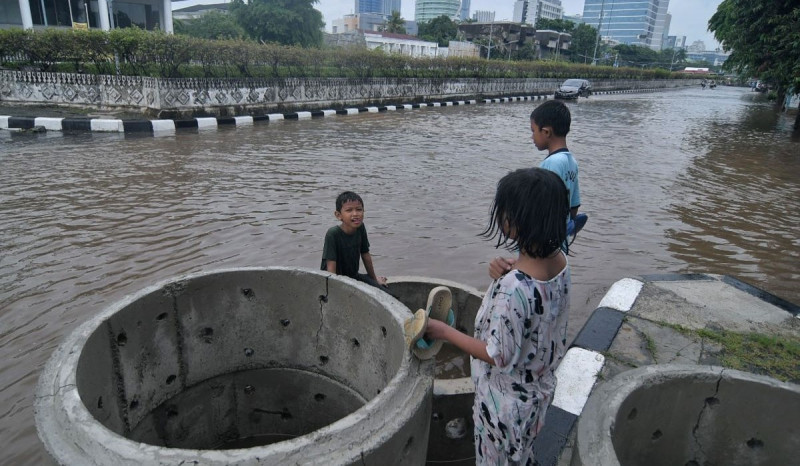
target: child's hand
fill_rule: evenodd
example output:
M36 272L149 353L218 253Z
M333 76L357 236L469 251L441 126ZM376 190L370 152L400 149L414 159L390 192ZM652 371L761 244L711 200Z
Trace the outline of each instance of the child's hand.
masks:
M379 284L383 286L387 286L387 277L379 276L381 277L377 277L377 281Z
M446 339L445 336L447 330L451 328L446 324L438 320L433 319L429 319L427 327L425 333L426 337L433 339Z
M499 278L504 275L512 269L516 262L516 259L512 258L508 258L496 257L490 263L488 269L490 277L494 280Z

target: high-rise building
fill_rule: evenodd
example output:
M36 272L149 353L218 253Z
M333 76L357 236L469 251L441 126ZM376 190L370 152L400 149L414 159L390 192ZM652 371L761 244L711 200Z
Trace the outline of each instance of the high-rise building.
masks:
M585 23L598 29L600 36L606 39L626 44L650 47L657 50L661 48L666 22L666 17L669 0L585 0L583 15Z
M416 0L415 11L415 20L417 23L430 21L443 15L456 20L461 4L461 0Z
M663 42L669 27L670 16L667 10L669 2L668 0L658 2L658 8L656 18L655 26L650 46L655 50L661 50L663 47Z
M471 2L471 0L461 0L461 4L459 12L459 17L461 21L465 21L469 18L469 14Z
M362 13L373 13L388 17L391 15L392 11L401 11L401 0L355 0L355 13L361 14Z
M563 8L561 4L561 0L522 0L515 2L514 8L513 21L519 23L524 23L534 25L539 18L556 19L562 19L563 15Z

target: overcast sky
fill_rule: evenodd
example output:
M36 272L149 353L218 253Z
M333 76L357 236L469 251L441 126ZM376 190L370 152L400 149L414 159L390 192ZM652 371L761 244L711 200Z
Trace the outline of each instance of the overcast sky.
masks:
M707 31L707 23L722 0L670 0L669 12L673 15L670 30L670 35L687 36L687 46L696 40L704 41L707 49L715 49L718 45L712 34ZM332 20L353 12L355 0L319 0L316 8L322 12L328 30L330 30ZM471 0L470 14L476 10L496 11L496 20L512 20L514 0ZM561 0L566 14L583 14L584 0ZM408 20L413 20L415 0L402 0L402 17Z

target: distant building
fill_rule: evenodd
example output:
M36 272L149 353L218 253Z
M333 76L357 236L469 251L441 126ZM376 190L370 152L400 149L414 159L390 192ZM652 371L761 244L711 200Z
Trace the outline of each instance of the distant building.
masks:
M539 18L554 19L562 19L563 15L563 8L561 4L561 0L521 0L515 2L513 20L516 22L534 25Z
M474 20L477 22L485 22L487 23L495 21L495 11L478 10L473 13L472 18Z
M630 45L646 46L657 50L661 50L669 0L585 0L583 15L584 22L596 28L604 39Z
M198 18L210 12L228 12L231 0L186 0L184 1L176 0L172 2L172 14L174 19L183 20L189 20Z
M480 57L480 47L470 42L464 41L449 41L446 54L451 57Z
M461 4L459 12L459 17L461 21L465 21L469 18L469 14L471 2L471 0L461 0Z
M369 13L378 14L387 17L391 16L393 11L401 12L401 0L355 0L355 6L354 10L356 14Z
M461 4L461 0L416 0L415 9L415 21L418 23L423 22L427 22L444 15L452 19L458 19L458 14Z
M690 52L704 52L706 49L705 43L701 40L697 40L687 47L687 51Z
M487 56L508 55L528 45L535 45L535 28L531 25L505 21L500 22L464 23L458 25L459 33L464 37L466 41L474 43L478 40L483 43L481 56Z
M346 33L359 30L366 31L379 31L386 25L386 19L383 15L376 13L361 13L359 14L350 14L338 19L333 19L331 27L332 33L337 34L342 33Z
M665 46L669 36L669 30L671 23L672 16L669 12L665 15L664 28L662 34L661 45L661 49L674 48Z
M703 51L687 52L686 59L690 62L697 62L704 61L709 63L713 66L721 66L726 61L730 54L723 52L720 49L715 51Z
M113 28L121 28L135 26L148 30L160 29L169 33L173 32L171 0L136 0L136 2L127 2L104 0L94 0L87 3L75 0L5 0L0 3L0 28L42 29L56 27L69 27L77 29L95 28L107 31Z
M573 22L577 25L582 24L584 23L583 16L580 14L577 14L573 15L564 15L563 18L564 20Z
M661 0L657 2L656 18L649 46L655 50L662 50L664 38L668 35L669 24L671 16L667 10L669 4L669 0Z
M396 53L406 55L413 57L436 57L438 54L439 47L437 42L431 42L422 40L414 36L382 32L364 31L363 34L367 48L371 50L380 49L388 53Z

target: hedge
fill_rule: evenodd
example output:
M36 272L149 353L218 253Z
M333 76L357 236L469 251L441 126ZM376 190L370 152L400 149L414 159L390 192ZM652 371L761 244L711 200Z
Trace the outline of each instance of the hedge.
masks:
M556 61L510 61L459 57L414 58L361 47L316 49L260 43L247 40L206 40L187 36L145 31L137 28L123 28L108 32L97 30L48 29L41 31L14 29L0 30L0 66L13 69L177 78L182 77L230 78L250 77L369 77L476 78L563 78L576 77L602 79L681 79L683 75L660 69L647 70L578 64Z

